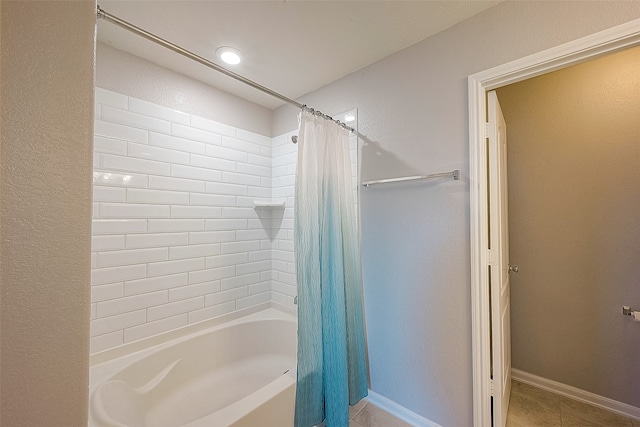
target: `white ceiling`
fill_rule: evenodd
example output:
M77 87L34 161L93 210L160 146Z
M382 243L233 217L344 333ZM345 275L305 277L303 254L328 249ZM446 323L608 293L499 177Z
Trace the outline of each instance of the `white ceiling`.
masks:
M99 0L98 4L107 12L155 34L293 99L297 98L470 17L500 2L502 0L395 1L186 1ZM110 23L100 20L98 26L98 40L119 49L133 54L271 109L282 105L282 101L251 88L146 40ZM221 63L214 53L217 48L224 45L235 47L243 53L245 59L241 64L232 66Z

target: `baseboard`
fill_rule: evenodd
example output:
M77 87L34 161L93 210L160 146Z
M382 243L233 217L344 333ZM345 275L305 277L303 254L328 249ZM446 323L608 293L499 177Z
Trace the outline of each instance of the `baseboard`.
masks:
M382 396L370 390L366 401L382 409L400 419L416 427L441 427L440 425L416 414L401 406L385 397Z
M636 420L640 420L640 408L620 402L589 392L567 385L515 369L511 369L512 379L558 394L563 396L595 406Z

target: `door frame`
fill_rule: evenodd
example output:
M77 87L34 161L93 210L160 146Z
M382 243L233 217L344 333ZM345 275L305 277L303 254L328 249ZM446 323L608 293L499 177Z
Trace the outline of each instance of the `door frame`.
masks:
M628 22L502 65L468 76L469 130L470 223L472 330L473 408L474 427L491 427L490 333L489 276L488 272L489 260L489 240L488 229L489 213L487 155L485 129L486 117L486 93L491 90L567 67L640 44L640 18Z

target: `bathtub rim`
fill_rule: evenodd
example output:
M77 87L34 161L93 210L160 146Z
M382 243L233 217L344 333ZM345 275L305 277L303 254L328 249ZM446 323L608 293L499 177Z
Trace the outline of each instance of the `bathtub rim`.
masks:
M104 350L90 355L90 370L118 359L125 359L129 362L148 353L152 349L157 350L169 343L174 344L220 327L230 326L237 323L242 323L254 320L279 319L297 321L297 313L296 309L271 301L223 315L184 326L180 328Z

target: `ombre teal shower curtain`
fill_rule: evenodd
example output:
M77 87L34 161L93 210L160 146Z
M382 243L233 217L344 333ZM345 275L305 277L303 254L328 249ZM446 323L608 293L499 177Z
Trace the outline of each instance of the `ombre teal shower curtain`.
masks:
M353 405L367 395L367 377L362 300L362 285L357 227L353 195L348 131L334 122L316 115L304 108L300 116L300 126L298 134L298 157L295 188L294 245L298 291L298 357L295 420L295 427L311 427L326 420L326 427L347 427L349 423L348 406Z

